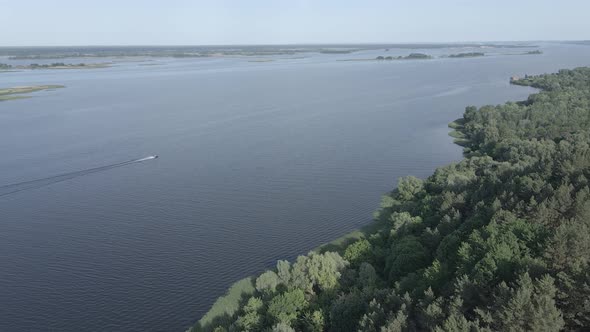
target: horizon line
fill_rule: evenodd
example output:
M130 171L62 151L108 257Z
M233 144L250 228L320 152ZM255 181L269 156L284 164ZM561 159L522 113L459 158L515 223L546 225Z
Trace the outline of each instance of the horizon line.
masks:
M393 42L313 42L307 43L303 42L299 43L252 43L218 44L76 44L28 45L0 45L0 48L4 48L51 47L187 47L204 46L208 47L231 46L317 46L340 45L390 45L413 44L418 45L425 44L471 44L494 43L521 43L544 42L573 42L590 41L587 39L539 39L535 40L494 40L462 41L435 41L437 42L421 41Z

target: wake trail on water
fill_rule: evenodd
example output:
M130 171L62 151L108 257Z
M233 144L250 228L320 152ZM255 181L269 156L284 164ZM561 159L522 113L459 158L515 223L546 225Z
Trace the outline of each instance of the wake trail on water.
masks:
M7 196L18 192L35 189L72 179L78 177L87 175L112 169L146 161L156 159L158 156L148 156L148 157L137 159L127 161L83 170L65 173L44 178L20 182L0 186L0 197Z

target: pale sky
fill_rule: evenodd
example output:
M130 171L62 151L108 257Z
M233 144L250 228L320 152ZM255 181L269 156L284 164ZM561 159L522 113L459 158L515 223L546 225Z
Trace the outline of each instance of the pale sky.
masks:
M573 40L590 39L590 0L409 0L405 1L369 0L183 0L0 0L0 46L63 45L204 45L259 44L336 43L371 43L554 40Z

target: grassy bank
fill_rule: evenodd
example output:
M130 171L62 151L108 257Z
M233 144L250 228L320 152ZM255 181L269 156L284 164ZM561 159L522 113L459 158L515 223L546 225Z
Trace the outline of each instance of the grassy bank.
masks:
M38 86L24 86L0 89L0 101L3 101L19 99L30 98L27 94L39 91L62 88L66 87L62 85L40 85Z
M461 118L449 123L449 128L454 129L448 135L454 138L454 143L458 145L463 146L468 142L466 137L462 130L464 127L464 120L465 119Z
M230 287L226 294L218 298L207 313L206 313L190 331L201 331L203 327L216 326L225 320L229 320L240 307L241 302L246 298L254 293L255 290L253 277L247 277L236 282Z

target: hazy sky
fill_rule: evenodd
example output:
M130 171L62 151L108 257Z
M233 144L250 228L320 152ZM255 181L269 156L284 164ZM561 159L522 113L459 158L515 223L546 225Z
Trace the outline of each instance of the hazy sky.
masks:
M173 0L0 0L0 46L43 45L71 45L174 44L259 44L326 43L417 42L579 39L590 39L590 0L410 0L404 1L384 0Z

